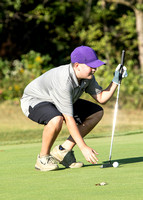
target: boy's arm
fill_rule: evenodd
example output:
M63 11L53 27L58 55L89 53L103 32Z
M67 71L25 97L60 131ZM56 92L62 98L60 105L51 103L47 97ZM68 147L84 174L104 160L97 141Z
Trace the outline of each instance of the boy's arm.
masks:
M97 163L98 159L96 158L95 154L98 154L95 150L87 146L82 137L80 134L79 130L73 117L71 116L70 116L63 114L63 116L64 116L67 127L72 137L80 149L84 156L87 161L93 164Z
M102 104L106 103L109 99L110 101L110 99L113 95L115 91L118 86L116 83L112 82L111 82L109 86L104 90L100 93L96 95L92 95L93 98L98 102Z
M128 76L127 71L127 69L124 65L122 69L124 70L121 72L120 73L121 68L121 64L119 64L116 69L114 75L113 79L109 86L104 90L100 93L96 95L92 95L93 98L98 102L102 104L106 103L113 95L118 85L120 84L120 80L127 77Z

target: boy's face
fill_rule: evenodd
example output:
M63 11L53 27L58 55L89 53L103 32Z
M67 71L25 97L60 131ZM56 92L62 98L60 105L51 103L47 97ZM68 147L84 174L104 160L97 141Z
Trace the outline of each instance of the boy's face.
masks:
M78 73L77 74L77 78L82 79L92 79L93 74L94 74L97 69L96 68L92 68L85 64L79 64L78 62L78 65L76 69Z

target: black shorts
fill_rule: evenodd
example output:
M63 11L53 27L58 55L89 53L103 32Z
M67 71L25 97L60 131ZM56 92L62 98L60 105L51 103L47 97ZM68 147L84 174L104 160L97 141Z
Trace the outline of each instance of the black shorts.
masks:
M44 124L45 125L53 118L57 116L62 116L62 114L55 106L55 105L49 102L41 102L32 108L30 105L29 109L29 113L30 113L28 117L29 118L34 121L40 124ZM86 100L80 99L78 99L73 105L74 114L74 118L77 124L82 124L86 118L93 114L102 110L104 110L100 106L94 103L90 102Z

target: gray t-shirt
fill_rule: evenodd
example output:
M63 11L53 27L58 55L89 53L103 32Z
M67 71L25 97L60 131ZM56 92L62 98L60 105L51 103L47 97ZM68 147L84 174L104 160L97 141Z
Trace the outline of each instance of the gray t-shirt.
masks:
M48 71L34 80L30 83L27 86L24 91L24 93L21 99L21 106L24 113L27 117L29 114L29 106L33 107L37 104L46 101L53 103L61 113L71 116L73 116L73 103L77 101L84 91L90 94L91 95L95 94L99 94L102 90L103 89L99 86L94 77L94 75L92 79L82 79L82 80L79 86L79 84L72 66L71 64L66 64L68 65L63 65L59 67L54 68Z

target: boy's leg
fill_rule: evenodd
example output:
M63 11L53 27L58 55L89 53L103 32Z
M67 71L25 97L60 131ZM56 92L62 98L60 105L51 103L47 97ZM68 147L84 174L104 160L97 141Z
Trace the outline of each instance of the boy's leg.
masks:
M49 121L47 125L45 125L43 132L42 141L42 145L40 155L41 156L49 155L50 154L50 150L59 133L61 130L63 122L63 117L61 116L57 116L55 117Z
M100 111L99 111L86 118L84 122L82 124L78 125L78 127L82 137L86 136L98 123L102 118L103 114L103 110L102 110ZM71 136L69 136L67 140L62 144L63 148L70 150L74 147L76 143L75 142Z
M63 121L63 117L62 115L52 103L48 102L41 102L32 108L30 105L29 109L29 113L30 113L28 117L32 120L40 124L44 124L45 125L42 138L42 145L40 155L38 155L37 160L35 166L35 168L42 171L46 171L55 170L59 168L54 158L50 155L50 151L51 147L56 139L62 127Z
M63 119L63 117L61 116L57 116L52 119L51 119L47 125L45 125L42 138L42 145L40 155L38 155L37 160L35 166L36 169L43 171L57 170L59 168L57 164L58 163L54 161L56 160L50 155L50 150L60 131L62 127Z

